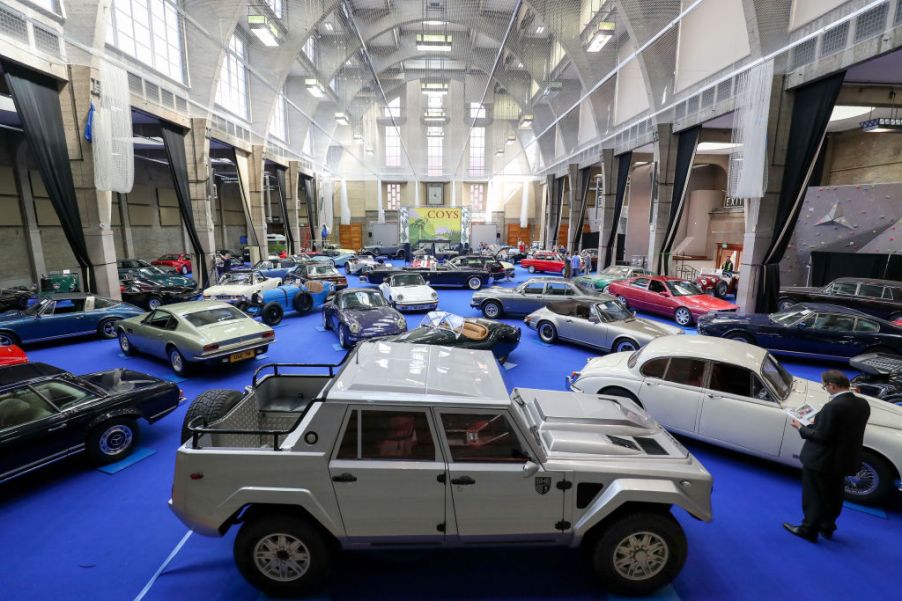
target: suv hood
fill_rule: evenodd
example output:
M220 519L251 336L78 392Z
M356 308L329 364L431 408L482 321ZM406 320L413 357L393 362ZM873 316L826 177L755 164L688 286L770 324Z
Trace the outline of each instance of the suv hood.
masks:
M651 457L673 456L683 458L687 456L687 451L664 432L663 428L635 404L625 399L569 392L529 389L515 389L513 398L526 414L530 427L549 459L582 460L605 460L612 456Z

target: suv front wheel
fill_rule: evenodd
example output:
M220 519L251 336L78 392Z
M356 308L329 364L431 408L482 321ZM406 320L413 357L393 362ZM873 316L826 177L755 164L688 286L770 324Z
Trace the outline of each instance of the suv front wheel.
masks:
M642 596L650 594L673 581L681 570L687 555L687 542L681 526L668 512L643 512L628 513L606 525L590 550L593 568L606 590L616 594L632 596Z
M329 573L332 561L330 547L326 539L317 527L301 517L277 514L264 516L245 522L235 540L233 551L237 567L246 580L267 595L277 597L300 597L314 591L323 584Z

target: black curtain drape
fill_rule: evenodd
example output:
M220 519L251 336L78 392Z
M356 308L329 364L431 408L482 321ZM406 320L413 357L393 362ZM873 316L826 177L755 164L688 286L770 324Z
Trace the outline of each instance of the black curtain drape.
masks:
M185 140L186 130L181 127L161 120L162 138L171 176L173 181L181 215L195 256L195 268L200 267L200 282L203 289L210 286L207 262L207 256L196 229L190 192L187 159L185 149Z
M669 261L666 259L673 246L685 203L685 195L697 147L701 126L696 126L678 133L676 164L667 231L658 257L658 272L664 275L668 274Z
M286 168L274 164L273 168L275 172L278 188L279 197L286 238L288 254L291 255L296 253L295 242L293 236L293 231L289 219L289 214L287 206L286 188Z
M316 194L315 186L313 178L304 176L305 196L308 221L308 226L310 233L310 240L312 245L317 233L317 219Z
M611 220L609 236L605 246L605 255L603 259L603 263L599 266L599 271L611 265L613 261L613 250L625 197L625 193L632 161L632 152L629 151L622 154L618 155L618 164L615 203Z
M587 167L580 170L579 207L574 229L574 224L570 224L571 229L570 236L574 243L573 252L580 250L581 235L585 221L587 198L590 185L590 179L589 174L592 167Z
M780 284L779 264L791 239L803 202L804 196L816 166L816 160L824 142L827 125L845 76L844 71L800 87L795 91L785 163L775 222L775 233L758 273L758 288L755 308L759 312L769 312L776 309Z
M823 286L840 277L871 278L902 281L902 255L845 253L841 252L822 252L816 251L811 253L811 286Z
M552 215L552 211L554 202L556 185L556 178L552 175L546 175L545 195L546 197L544 212L545 221L544 224L544 230L542 233L542 239L547 250L555 246L554 242L550 238Z
M239 167L237 157L237 150L233 147L229 147L228 152L228 156L235 167L238 186L241 197L242 207L245 215L247 231L247 240L249 246L256 246L264 258L268 255L268 245L264 239L263 245L258 237L253 216L251 212L250 191L245 188L242 176L242 171ZM250 174L244 174L249 177Z
M550 209L549 238L553 249L558 247L558 239L562 213L563 198L564 190L564 176L554 179L552 202Z
M57 83L54 79L12 62L1 60L6 83L21 121L25 137L65 236L83 274L85 290L96 292L96 284L93 266L90 260L78 205L68 151Z

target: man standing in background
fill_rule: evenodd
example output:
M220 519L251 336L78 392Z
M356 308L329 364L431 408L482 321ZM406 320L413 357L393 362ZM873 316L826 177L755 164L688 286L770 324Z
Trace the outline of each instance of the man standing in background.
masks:
M575 277L580 275L581 261L580 255L578 253L574 253L570 258L571 268L571 277Z

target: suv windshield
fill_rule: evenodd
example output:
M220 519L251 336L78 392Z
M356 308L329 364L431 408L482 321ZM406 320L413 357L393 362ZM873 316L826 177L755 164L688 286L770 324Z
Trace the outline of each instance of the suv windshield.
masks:
M604 302L596 303L595 306L600 318L606 323L615 321L628 320L634 319L634 315L617 300L612 300Z
M786 399L792 388L793 378L779 362L772 356L768 353L765 358L762 365L762 374L776 392L780 400Z
M190 323L196 327L201 327L222 322L235 320L244 318L245 314L233 307L222 307L218 308L200 311L184 315L184 318Z
M401 275L392 276L391 283L391 287L419 286L426 284L423 278L420 274L405 274Z
M675 296L691 296L703 294L701 290L693 283L686 281L666 281L666 285L670 291Z
M386 306L384 298L380 293L373 291L360 290L344 294L340 297L340 307L344 309L358 309L363 310L376 308Z

